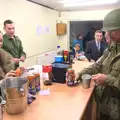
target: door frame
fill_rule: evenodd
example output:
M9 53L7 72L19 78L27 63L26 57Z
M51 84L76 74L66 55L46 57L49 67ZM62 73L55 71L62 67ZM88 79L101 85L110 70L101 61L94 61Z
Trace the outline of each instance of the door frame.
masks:
M75 19L77 20L68 20L67 23L67 32L68 30L67 37L67 49L69 50L70 49L69 44L70 46L70 22L75 22L76 21L83 22L81 21L87 22L94 21L98 22L96 21L103 21L103 19L97 20L79 20Z

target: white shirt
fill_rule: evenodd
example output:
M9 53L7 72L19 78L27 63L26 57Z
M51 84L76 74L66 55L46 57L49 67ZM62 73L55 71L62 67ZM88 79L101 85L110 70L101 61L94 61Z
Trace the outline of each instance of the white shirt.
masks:
M96 40L96 45L98 49L99 52L100 50L100 48L101 42Z

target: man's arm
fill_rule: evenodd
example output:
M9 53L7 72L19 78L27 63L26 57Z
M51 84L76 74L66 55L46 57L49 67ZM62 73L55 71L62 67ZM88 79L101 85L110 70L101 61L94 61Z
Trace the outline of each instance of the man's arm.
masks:
M90 43L91 42L88 42L86 47L85 54L86 58L90 61L92 59L91 56Z
M92 65L91 65L87 68L84 69L78 73L76 78L77 82L79 80L81 80L81 76L84 74L90 74L91 75L99 73L101 69L103 61L105 60L108 55L109 52L107 48L104 52L104 53L97 61L97 62Z
M109 95L112 97L117 97L118 99L118 95L120 99L120 74L118 77L114 77L110 72L108 75L102 74L98 74L93 76L92 79L93 80L95 81L97 85L100 85L105 86L103 85L107 86L105 90L104 88L104 93L106 91L108 96Z
M1 61L0 65L1 63L1 68L2 68L5 74L10 71L15 69L13 68L15 67L13 61L12 60L12 56L8 53L5 51L1 49L0 52L0 57Z

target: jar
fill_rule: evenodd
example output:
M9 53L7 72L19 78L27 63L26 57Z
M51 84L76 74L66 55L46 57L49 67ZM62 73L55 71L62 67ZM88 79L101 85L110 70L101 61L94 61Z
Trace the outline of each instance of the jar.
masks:
M40 74L36 72L34 73L33 74L35 78L35 87L37 92L40 91Z
M74 86L75 78L75 74L74 70L70 69L69 68L66 74L66 84L69 86Z
M35 76L33 74L29 74L27 77L27 78L29 82L29 92L34 95L35 93L36 95L36 85Z

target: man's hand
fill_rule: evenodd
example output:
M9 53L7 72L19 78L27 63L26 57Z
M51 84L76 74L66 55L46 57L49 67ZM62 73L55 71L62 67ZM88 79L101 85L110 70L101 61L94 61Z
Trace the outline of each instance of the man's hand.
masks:
M20 59L16 58L12 58L13 62L17 63L17 65L20 61Z
M103 85L104 84L106 79L107 79L107 75L103 74L95 74L97 75L92 75L92 80L94 80L97 85Z
M21 56L20 61L24 62L25 61L25 57L23 56Z
M11 71L9 72L5 75L5 79L7 77L17 77L17 75L15 71Z

